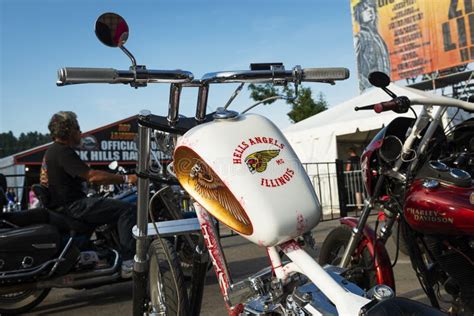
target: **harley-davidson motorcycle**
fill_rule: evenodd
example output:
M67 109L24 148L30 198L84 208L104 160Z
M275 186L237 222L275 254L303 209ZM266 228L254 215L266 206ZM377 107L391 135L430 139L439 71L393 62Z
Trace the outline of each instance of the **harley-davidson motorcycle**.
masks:
M5 213L0 214L0 314L16 314L25 312L35 307L46 297L52 288L90 288L110 283L124 281L121 275L121 259L118 251L120 247L117 231L115 225L104 225L95 227L47 208L36 209ZM43 205L48 205L49 194L46 188L39 185L34 185L33 190Z
M0 213L0 315L17 314L29 311L44 300L52 288L73 288L77 289L92 288L108 284L130 280L121 276L121 258L119 254L120 245L115 225L103 225L96 227L62 214L56 210L48 209L49 194L48 189L40 185L33 185L33 190L44 207L35 209L14 212ZM180 207L180 198L184 195L169 187L153 203L154 213L150 215L160 220L167 219L182 219L186 214ZM190 274L190 267L192 263L194 242L182 237L174 240L182 269ZM137 189L133 186L119 189L111 198L118 199L133 204L137 204ZM0 173L0 207L5 203L6 180ZM153 192L154 186L150 185L149 191ZM155 172L163 172L160 168ZM108 192L102 194L108 196Z
M298 66L289 71L280 63L252 64L250 70L207 73L200 79L195 79L191 72L180 70L151 70L136 64L135 57L123 46L129 35L128 25L121 16L107 12L96 21L96 33L101 42L112 47L118 47L130 57L132 64L129 70L121 70L98 68L63 68L59 70L58 85L89 83L122 83L137 88L152 83L171 83L168 114L165 118L144 110L139 114L138 203L138 219L134 232L137 242L134 270L133 315L199 315L208 258L212 262L229 315L262 315L266 314L299 315L387 315L395 310L397 314L438 315L438 311L418 302L393 297L393 292L388 286L378 285L366 292L343 277L344 269L328 266L323 268L303 249L302 238L318 224L321 216L321 206L309 179L295 153L279 129L263 116L247 113L256 104L239 114L227 108L246 83L294 84L296 90L301 82L315 82L330 83L348 78L348 70L344 68L302 68ZM169 170L193 199L197 217L172 221L147 221L147 213L152 209L153 199L161 194L158 190L150 200L147 191L150 181L167 182L173 178L158 177L150 173L150 138L155 130L180 135L174 142L174 161ZM221 222L250 241L265 249L272 265L245 279L235 283L232 279L216 229L216 221ZM193 281L188 294L174 247L168 237L182 234L197 237L193 267ZM206 113L207 101L211 85L236 82L240 84L225 106L210 114ZM183 87L193 87L199 89L195 118L179 117L180 93Z
M395 95L388 87L390 80L384 73L372 73L369 78L372 84L386 91L393 100L361 107L355 110L393 111L397 113L406 113L412 105L424 105L421 113L416 118L398 117L380 131L366 148L361 157L361 163L364 182L369 196L359 219L349 217L340 219L341 225L330 232L323 243L319 260L320 264L333 264L346 269L345 276L363 288L369 288L377 284L386 284L395 290L395 282L392 269L397 260L392 263L385 247L387 240L394 231L405 241L412 266L433 307L444 309L452 315L474 315L474 186L472 178L474 169L474 120L470 119L454 127L448 134L441 127L441 118L449 106L473 112L473 105L452 99L443 99L414 90L420 96L417 100ZM372 229L367 223L370 213L383 212L385 219L380 229Z

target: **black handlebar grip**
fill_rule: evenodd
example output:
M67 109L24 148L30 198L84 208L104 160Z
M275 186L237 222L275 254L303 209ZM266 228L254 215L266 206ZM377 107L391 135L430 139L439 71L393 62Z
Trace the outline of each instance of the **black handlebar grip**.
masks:
M60 86L70 84L93 83L117 83L118 73L116 69L110 68L89 68L69 67L58 69L58 78L57 85Z
M303 81L325 81L344 80L350 77L350 73L347 68L303 68Z

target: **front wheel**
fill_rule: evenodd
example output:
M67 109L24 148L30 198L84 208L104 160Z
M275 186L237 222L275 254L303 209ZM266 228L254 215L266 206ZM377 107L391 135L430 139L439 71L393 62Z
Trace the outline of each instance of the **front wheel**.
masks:
M151 243L148 251L149 261L149 269L148 292L150 300L149 308L151 313L160 313L167 315L185 316L189 315L189 305L186 287L180 263L176 252L171 242L165 239L155 240Z
M367 240L362 239L359 243L352 257L345 275L347 280L356 284L364 290L368 290L377 284L376 275L373 259L367 247ZM332 265L337 265L341 262L342 256L345 250L351 236L351 228L345 224L332 229L325 239L321 248L319 258L319 263L323 266L327 264Z
M50 291L50 289L37 290L34 289L30 290L26 290L14 293L0 294L0 315L14 315L27 312L35 307L44 300Z

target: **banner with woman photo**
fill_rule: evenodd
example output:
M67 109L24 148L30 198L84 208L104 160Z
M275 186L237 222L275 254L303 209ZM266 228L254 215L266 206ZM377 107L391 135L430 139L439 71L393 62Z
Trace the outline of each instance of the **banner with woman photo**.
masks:
M351 0L354 39L360 83L361 92L371 86L367 79L369 73L373 71L382 71L390 75L394 81L406 78L410 78L467 63L474 61L474 0Z

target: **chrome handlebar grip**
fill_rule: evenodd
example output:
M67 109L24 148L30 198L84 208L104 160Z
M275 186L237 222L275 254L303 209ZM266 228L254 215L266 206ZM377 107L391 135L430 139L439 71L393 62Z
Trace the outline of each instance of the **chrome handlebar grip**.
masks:
M61 86L69 84L96 83L113 83L117 80L118 76L117 70L110 68L89 68L69 67L58 69L58 76L57 85Z
M327 81L344 80L349 78L350 74L349 70L346 68L305 68L301 70L303 71L302 81L314 82Z

